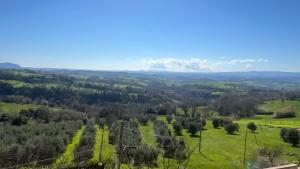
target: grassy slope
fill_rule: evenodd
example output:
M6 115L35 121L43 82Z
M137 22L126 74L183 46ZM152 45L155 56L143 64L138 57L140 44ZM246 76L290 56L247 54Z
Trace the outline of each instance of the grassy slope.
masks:
M259 107L261 109L266 111L270 111L275 112L282 108L287 106L291 106L296 113L296 117L294 118L272 118L272 115L258 115L253 118L242 119L241 122L245 123L245 124L249 122L249 121L253 121L262 125L267 125L277 127L292 127L290 128L296 127L300 128L300 101L288 101L282 102L278 100L274 100L276 101L269 101Z
M67 146L65 152L57 159L55 163L58 166L62 166L60 165L67 166L68 166L72 164L74 160L74 153L73 153L77 145L80 141L80 139L85 128L85 126L84 126L80 129L79 129L72 139L71 143Z
M191 157L188 168L201 168L210 169L219 168L226 169L239 168L243 168L243 153L245 134L246 124L240 121L240 132L237 133L237 135L230 135L225 132L223 128L218 129L214 129L212 126L211 121L207 121L206 130L202 132L202 154L199 154L198 147L199 137L190 137L186 130L183 130L183 137L190 146L196 150ZM300 156L299 148L294 148L289 145L281 140L279 134L280 129L276 128L266 127L267 126L261 128L263 129L258 128L256 136L257 140L257 145L253 133L248 133L248 138L246 159L250 160L254 151L258 146L267 145L273 146L277 145L283 147L286 154L290 152L296 153ZM295 160L295 157L283 156L283 159L291 161ZM161 116L158 118L165 121L165 117ZM162 161L160 161L160 168L162 164ZM168 125L170 129L172 125Z

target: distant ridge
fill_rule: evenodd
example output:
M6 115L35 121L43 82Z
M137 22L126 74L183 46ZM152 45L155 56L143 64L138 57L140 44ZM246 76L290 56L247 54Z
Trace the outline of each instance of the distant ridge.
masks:
M0 63L0 69L19 69L22 67L20 65L12 63L7 63L9 62L5 63Z

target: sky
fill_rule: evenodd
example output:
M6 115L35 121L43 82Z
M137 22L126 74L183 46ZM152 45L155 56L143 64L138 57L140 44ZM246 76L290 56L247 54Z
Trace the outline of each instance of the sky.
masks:
M217 72L240 71L277 71L300 72L300 0L294 0L41 0L0 0L0 62L12 62L27 67L67 68L78 69L105 70L151 70L189 72Z

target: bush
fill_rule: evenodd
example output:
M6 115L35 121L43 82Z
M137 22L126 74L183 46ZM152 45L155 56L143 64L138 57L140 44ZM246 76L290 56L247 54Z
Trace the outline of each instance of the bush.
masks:
M287 128L282 128L280 131L280 135L282 139L286 142L287 142L286 134L288 130Z
M273 118L292 118L296 116L296 114L292 109L291 107L285 107L276 112L273 116Z
M239 130L239 125L236 123L229 123L231 124L226 124L224 127L224 128L227 132L229 134L235 134L233 133Z
M199 129L197 124L193 122L193 124L192 122L189 126L189 133L192 135L190 136L195 136L195 135L198 131Z
M149 117L147 115L143 115L138 118L139 122L145 126L146 126L149 120Z
M181 123L177 122L173 124L173 128L176 135L178 136L182 135L182 127Z
M155 148L147 146L148 145L142 145L144 146L139 146L138 148L134 150L133 157L134 164L135 166L139 166L146 165L148 167L152 167L156 166L156 162L158 158L159 152L159 150Z
M285 138L286 136L287 141L293 145L294 146L296 146L299 142L300 137L299 136L299 131L298 133L297 129L288 129Z
M14 118L11 123L11 125L19 126L27 124L28 119L26 117L22 116L17 116L19 117Z
M172 115L168 115L166 118L167 121L170 125L171 121L172 123L173 117Z
M251 132L255 132L257 128L256 124L253 122L249 122L247 125L247 127L250 131L251 129Z
M227 118L221 118L220 120L219 118L220 126L223 127L228 124L231 124L232 122L233 121Z
M212 121L212 124L214 128L218 128L220 126L220 122L219 119L214 118Z

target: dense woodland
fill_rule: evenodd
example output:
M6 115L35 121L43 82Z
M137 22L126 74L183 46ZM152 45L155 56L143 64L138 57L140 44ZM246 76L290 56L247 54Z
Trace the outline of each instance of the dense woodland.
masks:
M82 126L86 126L79 143L75 150L76 154L82 154L74 157L77 163L92 157L92 152L81 153L82 151L92 149L96 141L94 137L96 133L95 125L109 126L109 143L115 146L117 154L122 153L121 163L132 163L136 166L143 166L154 167L158 165L156 161L161 152L157 148L142 143L139 125L147 125L150 121L154 124L155 140L158 146L162 150L163 157L174 159L183 163L190 156L186 141L175 137L182 135L182 129L187 129L192 137L199 131L205 129L206 119L210 119L214 116L222 116L237 119L267 113L258 109L258 105L270 100L300 100L300 92L296 90L288 90L247 85L242 81L211 80L204 78L197 79L186 77L177 78L154 74L130 73L89 72L55 71L11 70L0 70L0 101L4 103L33 104L39 107L23 109L13 115L0 109L0 130L1 134L0 167L5 167L41 160L50 159L39 163L44 164L50 164L55 161L54 157L63 153L67 145L71 142L74 135ZM216 119L212 120L215 129L222 125L226 131L231 134L238 130L239 126L228 119ZM124 123L123 142L129 148L119 150L119 134L121 123ZM156 119L156 115L166 115L168 122L172 125L173 129L168 128L166 122ZM288 109L277 112L277 116L286 114L293 115ZM286 138L285 130L281 138Z

